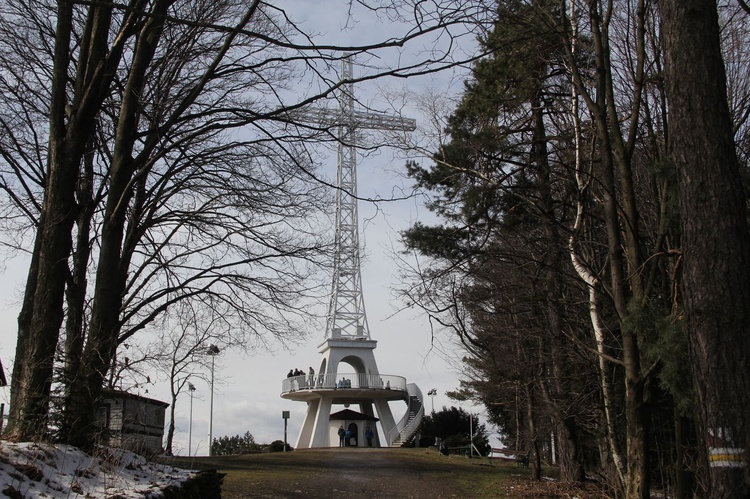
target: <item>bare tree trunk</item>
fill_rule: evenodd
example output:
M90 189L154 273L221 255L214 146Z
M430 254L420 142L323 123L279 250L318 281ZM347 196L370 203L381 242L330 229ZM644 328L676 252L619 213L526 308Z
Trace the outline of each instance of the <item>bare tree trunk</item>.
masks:
M539 448L539 439L535 421L534 403L532 397L532 390L528 383L525 388L526 394L526 428L527 436L525 440L529 443L530 447L527 449L530 453L531 479L537 481L541 480L541 464Z
M541 101L532 101L532 116L534 127L531 162L536 165L536 175L539 193L539 209L544 232L549 248L542 263L546 290L546 326L551 352L550 359L552 366L554 396L550 395L545 376L541 377L543 385L543 392L557 426L561 430L558 434L560 449L560 479L567 482L580 482L585 478L582 456L579 447L577 425L575 418L560 408L558 402L567 396L568 388L563 380L569 379L564 354L566 340L563 336L563 313L561 304L564 300L562 286L563 251L564 243L555 223L555 210L551 187L551 173L548 159L547 142L544 120L544 109Z
M67 312L66 314L63 382L67 398L68 390L79 371L85 336L84 316L88 266L90 256L91 218L94 207L93 198L93 161L91 151L88 152L83 161L83 170L77 186L77 196L79 207L75 250L72 256L72 271L67 284L66 295Z
M697 417L704 454L702 459L708 470L708 497L750 497L750 397L750 335L747 330L750 319L750 237L748 233L746 200L736 153L728 104L725 71L722 58L717 7L714 0L660 0L664 34L667 90L671 130L670 141L672 156L678 175L682 238L684 252L683 289L687 328L690 340Z
M78 168L75 146L66 135L65 120L66 89L68 61L68 41L71 33L72 4L59 3L58 10L52 101L50 111L50 142L48 168L43 204L21 312L18 319L18 336L11 388L12 401L7 432L9 438L28 440L45 436L53 369L54 355L63 318L63 306L65 283L68 273L67 262L71 247L71 231L75 216L74 191Z
M586 266L582 263L577 250L577 237L582 229L585 209L584 200L589 190L591 176L590 172L584 173L582 162L582 143L579 113L579 96L575 82L571 81L571 112L574 130L575 148L575 175L578 194L576 209L576 214L568 244L568 249L573 266L580 279L588 286L589 306L589 315L594 335L598 356L597 363L602 395L605 432L607 444L620 486L625 486L625 464L618 441L617 428L615 424L613 407L614 397L612 387L607 370L608 362L606 358L604 329L601 319L598 306L598 290L600 283L597 277L590 272ZM571 54L577 54L578 30L575 12L575 2L570 3L570 18L573 31L571 38Z
M573 72L574 80L592 115L598 146L600 165L601 194L608 245L608 260L610 293L620 326L622 346L622 361L625 373L625 403L626 425L625 436L627 467L626 480L626 495L630 498L646 498L650 496L649 487L647 440L648 432L646 426L649 420L644 415L644 381L641 376L640 353L636 333L622 327L629 315L628 302L632 297L638 307L645 296L640 273L640 255L638 227L638 215L635 203L630 168L630 154L626 143L621 136L613 94L609 39L609 26L611 11L599 12L600 2L588 1L589 15L597 72L595 98L585 93L585 86L576 71ZM636 81L631 128L636 129L641 81ZM618 202L618 186L621 190L623 199L622 207ZM637 13L643 16L642 3ZM574 68L576 63L571 57L571 64ZM626 263L631 271L626 273Z
M63 434L68 442L86 448L92 446L97 402L107 373L115 356L120 328L119 321L130 258L128 251L123 249L126 216L133 194L131 182L138 163L132 158L136 136L131 131L136 130L141 109L139 100L144 84L148 66L153 58L162 30L169 0L162 0L154 4L151 14L139 34L118 118L114 152L110 169L110 182L103 224L90 328L78 375L70 387L70 397L65 409L64 427Z
M164 449L166 455L173 455L173 442L175 430L175 411L177 396L173 390L171 400L169 421Z
M76 215L75 190L82 158L93 129L99 107L106 95L117 64L121 56L126 35L117 39L117 44L108 48L112 5L94 5L89 8L84 36L79 41L81 49L75 78L72 104L67 99L73 4L63 2L58 5L50 115L50 145L44 198L22 310L19 316L19 328L13 384L11 389L12 405L9 436L20 439L36 439L45 434L54 356L62 323L65 285L69 275L68 261L72 247L72 230Z

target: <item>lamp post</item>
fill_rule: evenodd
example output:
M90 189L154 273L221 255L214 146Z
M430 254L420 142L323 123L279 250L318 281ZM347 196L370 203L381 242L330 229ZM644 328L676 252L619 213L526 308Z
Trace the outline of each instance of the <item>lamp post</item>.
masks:
M191 443L192 439L192 424L193 406L193 402L194 392L196 388L192 383L188 382L188 386L190 398L190 404L189 427L189 456L192 457Z
M433 388L429 391L428 392L428 396L432 397L431 398L432 406L432 414L434 414L434 397L437 393L437 390Z
M287 448L287 426L288 420L290 416L290 411L282 411L282 417L284 420L284 445L283 452L286 452Z
M215 345L211 344L208 348L207 353L212 358L211 363L211 380L210 403L209 428L209 456L213 456L212 443L213 410L214 390L214 379L215 357L221 350Z
M473 450L474 446L473 441L474 434L473 429L473 416L471 412L469 412L470 422L470 457L473 457Z

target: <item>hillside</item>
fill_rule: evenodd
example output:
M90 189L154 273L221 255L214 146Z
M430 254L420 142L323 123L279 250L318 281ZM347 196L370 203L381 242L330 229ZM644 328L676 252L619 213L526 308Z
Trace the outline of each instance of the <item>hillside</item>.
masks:
M542 482L532 482L528 479L529 470L517 467L515 461L457 456L442 456L433 448L405 449L348 447L344 448L310 449L281 453L190 458L171 458L168 464L193 469L213 469L226 474L222 488L222 499L256 498L319 497L345 497L349 499L392 498L431 499L465 497L475 499L512 497L545 498L571 498L588 499L609 497L592 484L576 487L558 483L549 477Z

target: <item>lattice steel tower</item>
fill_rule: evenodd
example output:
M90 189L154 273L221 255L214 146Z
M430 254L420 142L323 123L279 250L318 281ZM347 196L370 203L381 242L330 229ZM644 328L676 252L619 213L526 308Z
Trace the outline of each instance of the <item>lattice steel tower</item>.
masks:
M375 446L398 445L412 436L419 426L423 413L422 395L416 384L407 384L404 377L380 373L373 353L378 341L371 340L365 312L360 265L360 249L358 227L356 159L357 133L359 129L411 131L416 128L415 120L382 114L356 111L353 90L353 65L351 57L342 60L339 110L306 109L293 112L295 119L338 127L338 153L334 267L332 291L324 342L318 347L322 357L316 376L294 376L282 381L282 398L308 402L307 412L297 443L297 448L334 446L339 425L344 425L361 438L363 427L379 423L384 436L375 435ZM394 420L388 401L403 400L407 405L407 411L398 423ZM340 363L351 365L353 372L339 372ZM347 410L331 414L333 405L343 405ZM349 410L350 405L358 406L360 412Z
M325 338L358 338L371 339L366 317L361 278L359 233L358 226L356 159L357 129L363 129L413 131L416 127L416 120L373 113L358 112L354 110L353 68L352 57L342 60L342 93L339 99L340 113L337 180L336 211L335 256L332 292Z

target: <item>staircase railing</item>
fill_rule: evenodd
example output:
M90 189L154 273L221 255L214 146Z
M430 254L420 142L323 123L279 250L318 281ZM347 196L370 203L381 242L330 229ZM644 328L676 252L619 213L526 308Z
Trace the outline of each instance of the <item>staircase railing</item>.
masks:
M395 427L390 430L388 440L391 446L399 445L405 443L418 429L424 415L424 410L423 397L421 391L416 384L409 384L406 386L408 397L408 405L406 413Z

